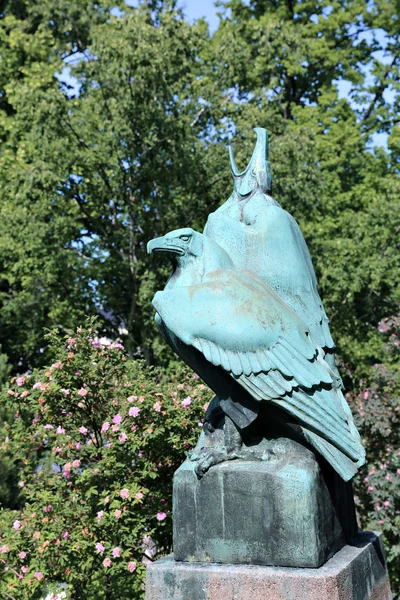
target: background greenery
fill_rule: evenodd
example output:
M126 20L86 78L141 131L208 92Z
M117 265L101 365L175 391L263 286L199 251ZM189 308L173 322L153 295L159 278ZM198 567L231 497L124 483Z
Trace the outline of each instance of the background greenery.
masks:
M174 2L147 0L132 8L122 2L79 0L3 0L0 4L0 380L5 387L0 408L0 418L5 427L16 425L7 403L9 376L30 373L57 359L43 328L75 329L83 324L87 315L102 315L100 332L114 339L121 338L128 356L162 368L171 380L179 380L179 367L155 331L150 299L167 275L169 266L153 262L144 249L148 239L185 224L201 230L208 214L227 198L231 189L226 144L233 140L240 167L247 163L254 143L253 126L268 127L276 199L298 220L310 249L337 348L342 372L369 454L369 465L356 484L362 525L384 528L395 587L399 579L399 373L398 322L400 291L399 107L400 9L397 0L308 0L234 0L221 2L219 28L211 34L204 20L190 25ZM3 453L0 478L1 496L5 511L22 509L16 467L23 450L15 446L17 454ZM375 144L383 135L387 143L381 148ZM343 98L344 84L351 93Z

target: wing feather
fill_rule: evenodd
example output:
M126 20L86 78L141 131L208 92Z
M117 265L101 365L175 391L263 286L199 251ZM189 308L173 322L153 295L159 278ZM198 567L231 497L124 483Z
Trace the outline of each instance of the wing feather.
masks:
M156 294L153 304L165 323L166 329L184 344L194 346L212 364L225 370L256 402L269 401L292 415L304 426L351 460L361 464L364 459L363 448L349 409L341 392L335 375L324 358L323 350L310 336L307 328L295 313L267 286L243 273L226 270L220 270L208 275L208 281ZM330 454L329 446L325 447L324 454ZM243 412L241 422L246 423L246 416ZM175 306L182 306L185 310L177 311ZM237 410L232 410L232 415L241 413ZM240 404L240 392L236 404Z

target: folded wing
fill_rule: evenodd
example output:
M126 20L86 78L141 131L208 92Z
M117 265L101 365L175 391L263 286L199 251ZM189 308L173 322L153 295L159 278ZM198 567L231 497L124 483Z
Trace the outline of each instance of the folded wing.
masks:
M211 273L203 283L158 293L153 303L163 322L179 339L199 350L210 363L227 371L235 381L257 401L268 401L289 413L305 428L307 438L346 480L351 478L365 459L364 451L349 408L337 383L337 379L325 360L323 351L312 339L305 324L279 297L273 289L254 276L245 272L229 270L222 270ZM222 407L229 415L229 406Z

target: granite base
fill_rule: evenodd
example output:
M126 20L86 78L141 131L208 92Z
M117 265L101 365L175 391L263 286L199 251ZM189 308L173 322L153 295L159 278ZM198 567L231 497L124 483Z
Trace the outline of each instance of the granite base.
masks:
M174 561L171 556L159 560L147 567L146 600L392 600L381 535L365 532L359 534L351 545L345 546L323 566L315 569L307 568L273 567L246 565L231 565L182 562Z

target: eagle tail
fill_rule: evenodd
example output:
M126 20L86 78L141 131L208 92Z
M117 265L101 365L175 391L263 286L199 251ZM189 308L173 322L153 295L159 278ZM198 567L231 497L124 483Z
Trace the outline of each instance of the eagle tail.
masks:
M361 461L355 462L332 444L317 434L303 427L302 426L302 431L305 438L332 466L342 478L345 481L349 481L357 472Z

